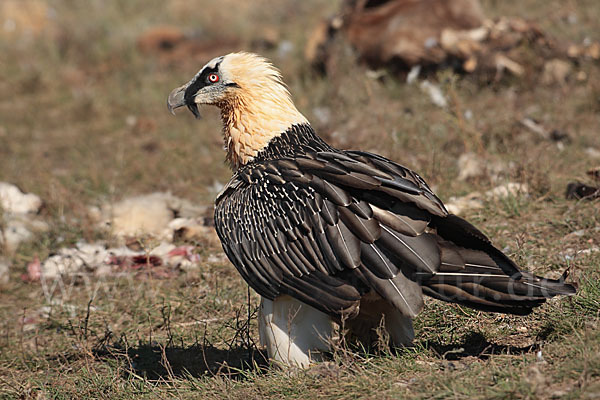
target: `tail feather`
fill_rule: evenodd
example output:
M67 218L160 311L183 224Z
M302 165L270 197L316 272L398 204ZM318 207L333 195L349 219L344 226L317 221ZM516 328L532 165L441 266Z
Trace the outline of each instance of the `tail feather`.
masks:
M546 299L542 299L535 302L528 302L510 306L502 303L498 303L487 301L483 299L472 297L469 300L468 296L450 296L440 289L443 288L432 286L422 286L423 293L431 297L444 301L464 305L471 308L489 312L493 312L506 313L518 315L526 315L532 312L533 308L542 304Z
M436 222L441 261L439 271L433 275L417 272L416 276L423 287L423 293L441 300L462 304L477 309L522 315L530 313L534 307L540 306L548 298L559 295L573 295L576 290L575 286L564 282L565 276L557 280L543 278L530 273L519 270L516 264L491 244L487 237L467 222L451 214L448 218L439 218Z

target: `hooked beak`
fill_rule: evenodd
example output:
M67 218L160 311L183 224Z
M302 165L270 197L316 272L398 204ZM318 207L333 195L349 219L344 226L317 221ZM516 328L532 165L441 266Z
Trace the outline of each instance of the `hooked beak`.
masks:
M186 98L185 94L188 87L189 83L184 85L173 90L169 95L167 101L167 106L170 112L175 115L174 109L184 106L187 106L189 110L190 110L198 120L201 116L199 112L197 104L193 101L193 97L190 102Z

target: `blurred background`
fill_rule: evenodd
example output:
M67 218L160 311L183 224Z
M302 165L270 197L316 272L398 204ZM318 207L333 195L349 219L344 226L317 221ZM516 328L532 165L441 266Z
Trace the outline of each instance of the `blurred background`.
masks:
M541 397L600 394L599 375L600 215L598 197L600 154L600 5L597 0L307 0L303 1L73 0L0 0L0 319L0 394L30 398L144 394L161 397L172 391L227 397L281 397L304 386L308 397L324 392L334 396L368 395L370 386L380 385L382 396L419 396L426 392L459 396L525 394ZM263 376L253 368L239 381L222 374L224 362L241 367L252 363L257 339L255 322L243 318L255 312L257 301L225 259L211 227L211 202L232 174L224 160L219 111L204 107L201 121L184 111L175 118L165 108L168 92L189 80L210 58L241 50L259 52L280 68L298 108L328 142L340 148L368 150L390 158L420 173L452 210L472 221L528 270L557 278L567 265L583 289L575 301L545 308L530 318L500 317L429 302L429 315L417 321L418 350L400 358L383 358L375 373L363 358L347 358L317 373L286 380L284 373ZM550 340L550 363L542 364L536 354L542 340ZM489 360L479 355L491 346L496 353L517 352L518 356ZM588 353L564 368L557 361ZM446 352L461 348L451 368ZM426 379L441 369L445 375L435 382ZM398 382L397 370L410 371Z

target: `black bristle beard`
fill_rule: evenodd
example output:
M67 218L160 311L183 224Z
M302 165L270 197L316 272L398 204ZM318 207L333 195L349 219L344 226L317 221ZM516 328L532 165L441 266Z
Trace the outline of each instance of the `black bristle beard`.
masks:
M187 104L187 107L192 113L196 119L201 119L201 115L199 111L198 105L195 103L189 103L191 104Z

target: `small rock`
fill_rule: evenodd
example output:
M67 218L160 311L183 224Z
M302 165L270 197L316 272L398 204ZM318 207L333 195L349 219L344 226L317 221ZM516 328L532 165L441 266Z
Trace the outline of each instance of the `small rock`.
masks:
M580 71L576 73L576 78L578 82L583 82L587 81L588 77L587 73L584 71Z
M578 239L582 237L586 234L586 230L585 229L581 229L569 233L564 236L563 238L563 242L566 243L570 241L579 241Z
M426 38L423 44L426 49L430 49L436 47L439 43L439 41L434 37L429 37L427 38Z
M562 85L566 84L568 75L572 72L572 66L569 62L559 59L552 59L545 63L541 78L542 83L546 85L551 85L555 84Z
M600 252L600 247L591 247L586 249L578 250L570 247L559 253L560 258L566 261L571 261L575 259L580 256L584 256Z
M600 150L596 149L592 147L589 147L584 150L589 157L597 159L600 158Z
M538 362L544 362L543 353L542 355L542 350L539 350L536 354L536 358Z
M559 399L564 397L569 394L569 390L566 390L561 389L557 390L554 390L551 394L551 398L554 399ZM600 399L600 395L599 395L595 397Z
M278 58L282 59L286 59L289 55L293 53L295 47L294 43L288 40L282 40L277 47L277 52Z
M581 250L577 252L577 255L587 255L595 253L600 252L600 247L592 247L590 248Z
M524 74L525 70L523 66L501 53L496 53L495 58L496 70L499 72L506 70L516 76L521 76Z
M136 125L138 120L136 116L134 115L129 115L125 118L125 122L128 127L132 128Z
M465 60L463 64L463 68L466 72L471 73L472 73L476 70L478 65L478 61L476 57L472 56Z
M584 236L586 231L583 229L575 231L574 231L567 235L569 236L573 236L580 237Z
M379 69L373 70L375 69L370 69L365 72L366 77L369 79L374 80L378 80L382 78L386 75L386 71L383 69Z
M415 377L408 379L401 379L393 384L396 385L400 387L406 388L411 385L415 383L417 380Z
M331 121L332 114L330 108L326 107L316 107L314 108L313 109L313 114L317 120L321 125L326 125L330 123Z
M211 264L223 264L227 262L227 258L224 253L218 253L216 254L211 254L208 256L206 261Z
M537 134L544 139L548 140L550 135L546 128L544 127L538 122L531 118L527 117L521 120L520 123L525 127L531 131Z
M4 182L0 182L0 207L5 213L22 214L36 214L40 209L42 205L41 199L36 195L29 193L24 193L16 186L12 184Z
M411 68L411 69L407 75L406 82L408 84L413 84L418 78L421 71L421 65L416 65Z
M527 117L521 120L520 123L529 130L537 134L542 138L546 140L550 140L558 143L563 142L569 143L571 139L568 133L562 130L558 129L554 129L550 130L546 128L541 124L537 121L531 118Z
M433 104L441 108L446 108L448 104L445 96L440 88L436 85L426 80L421 82L420 86L421 90L429 96Z

